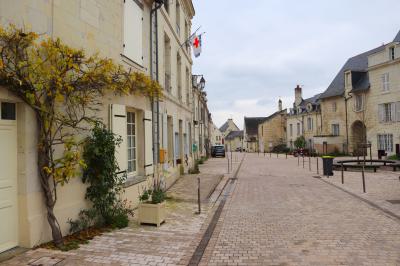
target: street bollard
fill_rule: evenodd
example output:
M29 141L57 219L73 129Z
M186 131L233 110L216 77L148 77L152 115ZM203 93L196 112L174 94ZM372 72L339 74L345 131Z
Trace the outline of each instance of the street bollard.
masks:
M318 156L316 157L317 161L317 173L319 176L319 164L318 160L319 162Z
M298 161L298 167L299 165L299 155L297 155Z
M344 167L342 162L341 164L341 181L343 185L344 183Z
M311 171L311 158L309 154L309 171Z
M286 160L287 158L287 153L285 154L286 156Z
M270 159L272 155L272 154L270 151Z
M275 154L277 155L277 159L279 154L279 153Z
M198 176L198 214L201 214L201 207L200 192L200 179Z
M228 175L230 172L230 166L229 161L229 157L227 157L228 167Z
M303 169L305 165L304 155L302 156L303 164Z
M362 176L363 188L363 192L366 193L365 179L364 168L364 164L362 167Z

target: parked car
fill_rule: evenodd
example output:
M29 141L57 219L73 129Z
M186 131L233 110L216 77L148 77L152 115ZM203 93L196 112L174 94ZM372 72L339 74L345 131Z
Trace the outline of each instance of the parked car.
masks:
M217 146L212 146L211 151L211 156L214 157L225 157L225 149L224 145L215 145Z

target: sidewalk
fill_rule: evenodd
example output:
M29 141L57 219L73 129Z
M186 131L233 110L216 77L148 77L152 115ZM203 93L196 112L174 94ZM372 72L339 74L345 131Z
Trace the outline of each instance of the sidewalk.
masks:
M204 165L200 165L200 175L186 175L180 178L168 191L167 196L171 199L167 201L167 218L165 224L158 228L151 226L139 226L135 217L129 227L104 234L91 240L89 244L82 245L79 249L65 252L42 249L31 250L4 263L4 265L96 265L100 264L113 265L187 265L202 236L201 229L207 226L207 217L211 215L220 192L232 174L227 174L227 159L215 158L207 160ZM197 177L201 179L201 197L202 213L198 216L197 193ZM243 154L234 157L233 168L237 167Z

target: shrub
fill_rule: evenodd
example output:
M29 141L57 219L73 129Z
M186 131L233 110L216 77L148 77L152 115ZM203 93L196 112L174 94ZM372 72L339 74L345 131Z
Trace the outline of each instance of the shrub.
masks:
M294 142L295 147L299 149L300 148L304 148L306 144L306 140L305 140L304 136L299 136Z
M123 191L123 183L125 178L116 174L119 170L115 155L115 147L121 143L121 139L106 129L104 125L97 123L93 129L91 134L85 142L83 156L86 166L83 172L82 182L89 185L86 192L85 198L89 200L93 203L93 208L89 210L83 210L76 221L69 220L71 231L84 230L95 225L106 226L110 226L119 228L127 226L129 221L129 216L133 216L133 209L129 206L127 201L122 201L119 196Z
M290 151L290 150L291 149L287 148L286 144L278 144L280 145L276 145L275 148L274 146L272 152L277 153L286 153Z
M400 160L400 155L394 154L396 155L392 155L387 158L390 160Z

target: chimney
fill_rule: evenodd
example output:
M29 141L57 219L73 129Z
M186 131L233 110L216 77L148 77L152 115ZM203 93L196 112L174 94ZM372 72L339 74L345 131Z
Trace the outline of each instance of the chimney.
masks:
M302 101L302 87L301 89L300 85L296 85L298 86L295 89L295 105L296 107L299 106Z
M279 111L282 111L282 102L280 98L278 102L278 107Z

